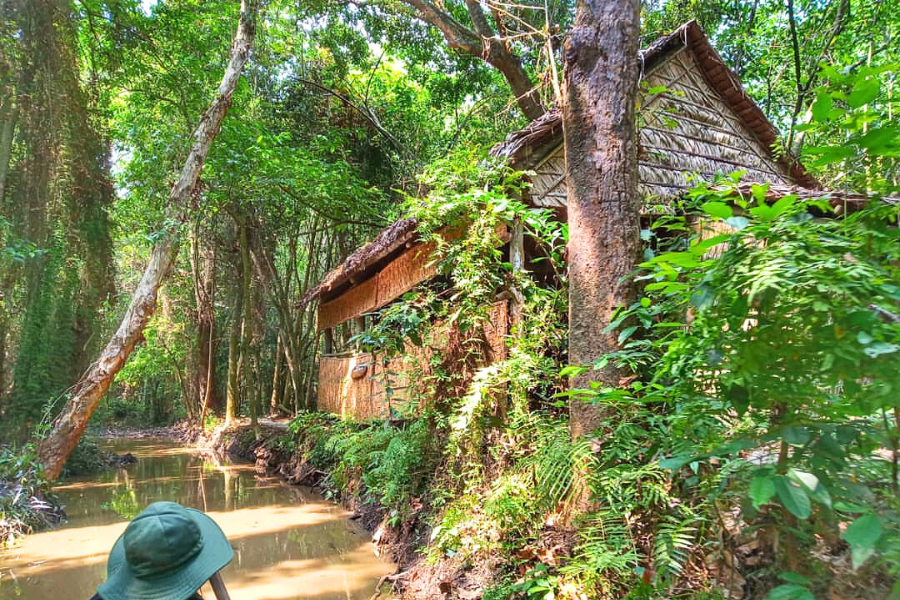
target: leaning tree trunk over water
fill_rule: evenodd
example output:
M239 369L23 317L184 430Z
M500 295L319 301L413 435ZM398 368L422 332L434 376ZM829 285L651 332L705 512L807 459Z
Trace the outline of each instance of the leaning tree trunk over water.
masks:
M71 389L71 395L60 415L55 419L51 432L38 444L38 452L44 464L46 478L52 481L58 477L67 459L79 440L91 416L117 373L122 369L135 346L142 338L145 326L156 307L158 291L177 258L179 243L177 231L169 229L152 249L150 259L119 327L98 358ZM230 58L216 97L202 117L193 137L194 141L179 178L171 190L168 203L183 221L183 212L188 210L190 197L197 184L206 158L227 111L252 45L255 35L258 0L242 0L240 19Z
M569 235L569 361L576 365L593 365L601 356L618 348L617 332L604 332L618 306L630 304L633 287L623 279L635 266L640 251L639 230L640 205L637 187L637 158L635 132L635 99L638 81L639 2L635 0L578 0L575 25L569 35L565 50L565 101L563 110ZM599 425L604 414L598 406L573 397L570 404L570 427L573 438L588 435ZM572 388L589 388L591 383L598 382L603 386L618 387L622 373L610 365L602 369L590 370L572 379Z

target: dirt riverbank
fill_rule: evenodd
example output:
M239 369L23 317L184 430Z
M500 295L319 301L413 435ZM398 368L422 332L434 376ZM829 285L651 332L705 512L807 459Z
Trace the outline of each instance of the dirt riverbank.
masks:
M211 460L224 461L252 461L260 472L276 474L289 483L317 488L325 496L336 500L353 513L352 519L357 520L371 535L376 553L399 565L397 573L386 578L396 597L420 600L443 600L454 598L473 600L482 597L482 592L494 579L498 566L490 561L473 564L449 557L430 564L417 551L427 546L431 532L422 519L405 522L394 526L389 525L390 516L383 507L366 499L366 490L360 478L355 478L340 494L329 485L327 474L317 469L305 459L307 452L303 439L292 439L285 423L262 421L256 433L244 420L230 426L202 432L181 426L173 428L172 433L184 442L191 443Z

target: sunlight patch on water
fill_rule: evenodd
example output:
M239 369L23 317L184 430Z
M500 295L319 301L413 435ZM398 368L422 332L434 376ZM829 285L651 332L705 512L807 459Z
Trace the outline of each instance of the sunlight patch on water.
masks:
M30 536L22 547L0 555L0 600L40 600L58 598L88 598L105 576L106 558L110 548L127 525L127 521L154 500L173 500L206 511L222 528L235 550L235 559L222 573L233 600L366 600L373 594L375 582L394 567L375 556L367 533L348 520L350 514L308 490L255 474L252 467L213 466L187 450L152 441L134 442L124 450L121 441L114 444L117 452L131 451L140 461L126 469L114 469L91 479L68 482L56 488L67 509L69 521L61 528Z

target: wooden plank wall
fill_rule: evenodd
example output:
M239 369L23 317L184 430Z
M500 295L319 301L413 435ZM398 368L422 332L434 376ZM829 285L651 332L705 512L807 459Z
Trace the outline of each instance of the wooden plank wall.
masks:
M434 352L441 352L440 340L448 337L438 330L430 348L408 346L404 356L391 360L386 367L369 353L338 357L324 356L320 358L319 372L318 405L319 410L358 420L389 417L391 406L396 411L406 407L415 394L413 377L421 373L422 365L427 365ZM504 300L491 305L490 322L485 327L485 333L491 348L492 360L504 360L507 354L505 339L509 331L508 318L508 302ZM361 377L352 378L353 369L365 370ZM391 391L390 397L385 390L389 387Z

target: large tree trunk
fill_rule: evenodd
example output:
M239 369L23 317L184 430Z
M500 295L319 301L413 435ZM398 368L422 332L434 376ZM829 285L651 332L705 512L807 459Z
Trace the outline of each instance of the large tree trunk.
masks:
M635 133L635 99L638 81L639 2L635 0L578 0L575 26L570 33L565 50L565 99L563 114L566 157L569 240L569 361L576 365L592 365L603 355L617 348L617 332L603 332L617 307L629 304L632 297L632 285L623 279L635 266L640 251L639 230L640 203L637 188L637 159ZM570 427L573 437L589 435L603 418L602 409L576 397L570 402ZM573 377L572 388L588 388L594 382L613 387L619 386L621 373L612 365Z
M98 358L73 387L70 397L47 437L39 442L38 451L45 468L45 476L52 481L58 477L68 457L78 442L91 416L115 376L125 364L135 345L142 339L144 327L155 309L158 291L176 259L179 244L176 230L168 230L154 247L148 264L120 326ZM215 99L202 117L194 135L194 141L179 178L171 190L168 205L180 214L188 210L190 197L199 179L202 167L227 111L252 45L256 26L257 0L242 0L240 21L231 52L231 56Z

